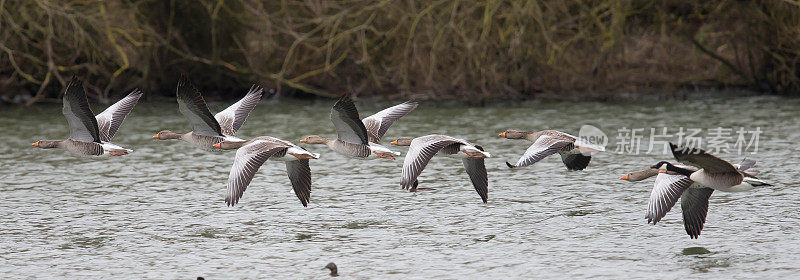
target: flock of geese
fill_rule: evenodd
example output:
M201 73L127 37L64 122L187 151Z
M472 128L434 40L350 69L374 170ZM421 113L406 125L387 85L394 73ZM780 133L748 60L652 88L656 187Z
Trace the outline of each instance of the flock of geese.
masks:
M228 179L225 201L229 207L237 204L258 170L268 159L284 162L294 192L304 207L309 204L312 181L309 160L318 159L319 155L293 143L270 136L260 136L247 140L238 138L234 135L261 99L263 92L259 86L253 86L243 98L219 113L212 115L199 90L183 75L177 83L177 99L179 110L192 124L192 131L181 133L164 130L151 137L158 140L179 139L203 150L237 150ZM672 152L678 163L661 161L647 169L623 175L620 180L639 181L656 176L649 201L646 218L654 224L660 221L680 198L685 229L690 238L697 238L705 223L709 198L714 191L735 192L745 191L769 184L755 177L758 172L750 169L756 161L746 160L736 166L698 149L682 148L670 143ZM91 111L85 91L80 80L72 78L63 97L63 114L69 123L70 135L66 140L39 140L32 145L44 149L57 148L81 155L98 156L102 155L121 156L133 151L110 142L143 93L139 90L135 90L96 116ZM394 159L402 154L381 145L381 139L393 123L416 108L419 103L409 101L390 107L368 117L361 119L354 103L347 95L337 100L332 108L330 118L337 132L337 138L332 140L313 134L299 141L305 144L323 144L333 151L357 159ZM483 148L466 140L444 135L433 134L414 138L402 137L390 142L394 146L409 146L404 158L400 186L413 192L431 189L418 188L418 176L434 156L460 158L475 189L484 203L488 201L488 178L484 160L492 155ZM568 170L583 170L589 165L591 154L604 148L563 132L551 130L532 132L508 130L498 135L508 139L523 139L533 142L515 164L505 162L509 168L519 168L531 165L557 152Z

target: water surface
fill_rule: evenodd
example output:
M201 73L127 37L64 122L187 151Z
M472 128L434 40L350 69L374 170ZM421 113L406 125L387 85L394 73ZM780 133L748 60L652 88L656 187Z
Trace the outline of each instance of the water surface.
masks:
M180 141L152 141L151 136L163 128L183 132L190 127L173 104L138 104L113 141L136 151L124 157L92 158L33 148L29 144L39 139L64 139L69 133L59 105L0 108L0 160L4 169L0 173L0 275L12 278L110 278L187 279L202 275L208 279L262 279L279 276L306 279L325 278L324 265L334 261L348 278L592 278L790 278L800 273L800 208L796 165L800 160L796 144L800 138L800 100L753 97L731 100L714 98L696 101L648 101L633 105L606 103L536 102L465 108L427 102L392 126L385 139L438 133L463 138L483 146L496 157L486 160L490 183L488 204L482 204L458 159L435 158L422 174L419 183L436 191L412 194L399 189L402 160L353 160L329 151L323 146L307 146L323 156L311 163L313 183L310 207L303 208L292 192L282 162L268 162L261 168L236 208L224 205L225 182L235 152L207 153ZM615 153L619 128L762 128L758 154L722 153L720 157L734 162L746 157L757 160L761 176L776 186L743 193L713 193L706 225L698 241L690 239L683 229L680 207L676 207L656 226L648 225L644 216L652 181L633 183L618 180L621 175L670 158L659 154L647 154L647 137L640 154ZM556 155L525 169L509 170L503 161L515 161L530 143L499 138L496 134L508 128L525 130L556 129L575 134L583 124L595 125L610 135L608 151L595 156L586 171L568 173ZM328 114L333 101L266 100L255 109L237 136L245 138L268 135L296 142L306 135L336 136ZM363 117L392 103L361 100L357 102ZM212 112L223 110L227 104L212 103Z

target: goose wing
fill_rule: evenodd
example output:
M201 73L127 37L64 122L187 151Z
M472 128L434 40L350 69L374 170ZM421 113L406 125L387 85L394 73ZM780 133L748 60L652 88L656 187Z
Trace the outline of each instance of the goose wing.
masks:
M362 120L368 133L369 141L380 145L380 140L387 131L389 127L393 124L393 122L404 116L413 110L418 106L418 102L411 100L385 109Z
M210 112L201 94L186 76L181 76L177 86L177 99L180 111L190 122L192 126L194 134L209 136L223 136L220 125Z
M559 153L565 166L570 170L582 170L586 168L591 160L591 156L585 155L581 152L577 150L572 150L566 152L562 150L557 153Z
M110 142L126 117L137 103L143 93L140 89L135 89L126 96L112 105L96 116L98 124L100 136L100 139L105 142Z
M237 150L233 165L229 174L227 185L227 193L225 199L228 206L234 206L242 196L247 187L260 167L269 157L282 150L290 146L274 141L260 140L255 140L248 144L243 146Z
M698 238L706 220L708 209L709 199L714 190L710 188L690 188L685 191L681 197L681 206L683 214L684 226L687 233L690 237L694 239Z
M511 168L523 167L531 165L546 157L561 151L565 147L573 143L570 141L559 137L543 134L528 148L524 154L514 166L507 162L506 164Z
M91 110L82 82L75 77L73 77L67 86L67 89L63 97L63 103L62 112L68 122L70 130L70 134L69 139L81 142L100 142L100 136L97 120Z
M332 108L330 117L337 131L338 139L346 142L355 144L368 145L368 134L364 124L359 118L359 114L355 105L349 96L345 95L336 102Z
M402 189L416 188L417 178L433 156L447 146L455 144L466 144L466 141L443 135L429 135L413 139L406 154L403 164L401 182Z
M676 174L659 173L656 178L654 185L649 198L647 215L648 223L652 222L654 225L662 219L671 209L687 188L688 189L694 182L684 175Z
M228 136L233 136L244 123L249 114L260 101L262 97L263 91L261 87L253 85L248 92L247 95L221 112L217 113L214 117L219 124L220 125L222 134Z
M311 183L311 173L308 159L298 159L300 160L287 161L285 162L288 175L293 188L294 192L304 207L307 207L308 202L310 201Z
M734 164L734 167L738 169L740 171L745 171L755 166L757 161L748 159L744 159L738 164Z
M676 145L670 142L670 146L674 157L680 162L697 166L701 168L706 172L711 173L726 173L739 174L739 171L733 165L726 161L709 154L700 149L694 148L680 148Z
M472 183L475 189L478 193L484 203L487 203L488 197L488 178L487 173L483 159L474 158L470 157L471 158L463 158L462 161L466 171L469 176ZM482 151L483 151L483 148L479 146L474 146Z

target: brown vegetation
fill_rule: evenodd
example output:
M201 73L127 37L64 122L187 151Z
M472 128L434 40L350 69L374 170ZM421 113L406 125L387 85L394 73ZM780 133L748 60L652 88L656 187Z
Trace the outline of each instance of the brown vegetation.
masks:
M187 73L212 95L223 96L238 93L254 80L285 93L304 92L322 96L336 96L345 92L392 97L483 99L500 97L531 98L542 92L599 98L609 92L667 90L698 86L734 86L796 96L800 90L800 1L595 1L404 0L364 1L291 0L275 1L237 0L166 1L160 0L50 0L14 1L0 0L0 89L6 100L13 96L32 95L27 104L55 97L72 74L84 78L93 98L107 103L111 95L132 87L144 87L148 92L171 96L178 73Z

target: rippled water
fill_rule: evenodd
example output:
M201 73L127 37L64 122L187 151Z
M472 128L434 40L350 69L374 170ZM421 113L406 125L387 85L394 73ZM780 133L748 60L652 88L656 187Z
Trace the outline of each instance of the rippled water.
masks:
M730 100L714 98L699 101L667 102L649 101L638 104L537 102L465 108L426 102L391 128L385 139L438 133L464 138L484 146L496 157L486 160L490 183L488 204L481 203L458 160L437 157L422 174L420 184L438 190L414 194L399 189L402 160L353 160L328 151L325 146L309 146L324 157L311 162L313 185L310 207L304 209L291 192L282 162L265 163L237 207L227 207L223 201L225 182L235 152L206 153L180 141L153 141L150 136L162 129L185 131L189 126L173 104L139 104L121 128L114 142L135 149L129 156L105 158L77 157L62 151L34 149L29 144L38 139L62 139L69 134L59 106L0 107L0 161L3 167L0 177L0 274L13 278L111 278L187 279L202 276L212 279L287 277L309 279L326 277L325 263L336 262L342 275L351 278L589 278L790 278L800 273L800 206L796 165L800 162L796 144L800 137L800 100L755 97ZM713 193L706 227L698 240L691 240L684 231L677 205L657 226L648 225L643 217L652 182L629 183L617 179L622 175L670 157L661 154L615 154L618 128L661 128L762 128L758 154L746 156L757 161L761 176L776 186L743 193ZM585 172L567 172L556 155L526 169L508 170L503 161L517 159L530 143L499 138L496 134L508 128L530 130L557 129L576 134L583 123L595 125L610 135L609 151L595 156ZM265 101L254 110L238 137L269 135L296 142L307 134L336 135L328 116L332 101L281 101ZM391 103L358 100L363 117ZM730 153L719 156L736 162L746 155ZM228 104L210 104L215 113Z

